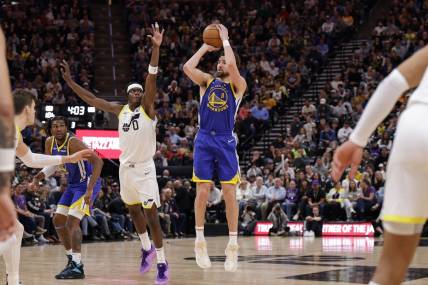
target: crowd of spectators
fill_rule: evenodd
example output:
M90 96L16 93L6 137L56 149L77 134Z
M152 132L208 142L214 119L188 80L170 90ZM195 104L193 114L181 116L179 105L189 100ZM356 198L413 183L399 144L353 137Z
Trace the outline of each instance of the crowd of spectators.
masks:
M212 22L221 21L229 30L230 39L239 63L240 73L246 78L248 89L237 115L236 131L240 139L240 149L248 148L258 136L263 134L277 117L285 112L285 108L311 81L327 60L329 53L337 42L352 31L359 22L364 12L363 4L367 1L340 1L336 0L324 1L312 0L302 1L234 1L202 1L168 2L132 1L128 1L128 25L130 36L134 80L141 82L145 78L150 57L150 41L146 35L150 32L151 24L156 21L166 30L160 61L161 70L158 82L159 95L156 102L159 119L159 151L156 156L158 163L165 165L192 165L192 143L196 131L199 96L199 89L184 74L182 70L183 65L199 48L202 43L201 35L204 28ZM206 72L215 73L218 53L206 54L199 67Z
M342 72L321 89L316 102L307 101L288 127L286 132L263 153L255 152L238 188L237 197L240 207L240 232L249 233L257 220L270 220L274 225L272 233L280 235L287 231L287 221L295 220L304 221L308 229L319 233L318 221L347 220L377 221L383 200L386 165L398 117L406 103L406 97L402 98L391 115L378 128L364 152L363 162L356 177L352 180L345 174L340 182L334 183L329 174L333 151L348 138L365 105L379 82L406 57L425 45L428 41L426 7L423 1L394 1L388 15L380 21L373 31L372 39L362 44L344 66ZM229 29L232 44L241 61L240 69L249 86L247 97L238 113L237 131L241 133L241 139L255 134L256 130L268 127L271 123L313 78L327 60L328 53L343 33L352 29L359 16L354 2L306 0L303 5L296 5L291 1L277 10L276 1L250 1L233 9L229 6L238 2L218 3L215 8L205 3L194 5L189 2L161 6L131 1L128 7L135 80L142 81L149 61L150 49L145 35L151 22L156 21L167 30L162 51L161 69L157 110L160 121L158 128L158 150L154 159L158 167L192 165L192 143L197 126L198 90L182 73L182 66L198 47L203 27L219 18ZM54 6L39 4L28 10L34 18L31 26L23 22L21 10L9 5L5 24L8 37L9 59L15 87L33 88L41 100L45 100L48 90L66 90L58 73L58 60L66 58L75 63L74 72L79 81L93 87L92 71L93 29L88 9L79 1ZM22 166L16 174L13 196L28 239L57 240L51 219L60 195L65 189L66 177L61 172L35 190L29 186L32 171ZM125 206L118 196L120 185L114 177L106 177L92 215L81 222L85 239L112 239L135 238L132 222ZM166 169L158 178L162 204L158 213L165 236L184 236L194 233L193 203L196 188L188 180L172 177ZM207 222L225 222L224 203L220 189L213 184L207 208ZM36 150L42 151L44 132L37 128L24 130L25 140ZM207 72L215 69L215 56L210 55L200 65ZM34 85L39 74L43 84ZM32 1L23 1L23 6Z
M37 97L39 102L60 105L77 105L77 99L62 81L59 65L62 60L68 61L77 82L88 88L94 87L94 61L93 56L95 43L94 38L94 24L91 16L90 1L84 0L77 0L67 1L63 0L53 1L44 1L25 0L3 4L0 9L1 13L1 23L7 39L7 59L11 76L13 88L27 88Z
M341 72L330 81L320 91L316 102L306 101L300 112L287 127L287 132L270 146L269 150L264 153L254 152L251 161L251 165L246 174L247 186L241 189L244 196L241 208L251 205L259 219L266 219L271 208L280 205L288 220L307 220L309 215L313 215L314 209L319 212L322 220L354 220L377 221L383 202L386 165L391 148L399 115L404 110L410 92L400 99L393 111L377 129L364 151L362 164L355 179L350 180L346 173L339 182L334 183L329 175L334 150L349 137L367 102L379 82L400 63L407 57L428 43L428 34L426 30L428 19L426 15L428 7L423 1L394 1L385 19L381 19L373 31L371 39L363 43L354 52L352 58L348 59ZM266 200L260 198L260 193L265 193Z

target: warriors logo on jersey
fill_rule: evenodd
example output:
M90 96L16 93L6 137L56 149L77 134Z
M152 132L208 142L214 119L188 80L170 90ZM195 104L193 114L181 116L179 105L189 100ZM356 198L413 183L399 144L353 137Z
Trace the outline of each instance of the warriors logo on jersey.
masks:
M208 99L208 103L207 107L211 110L215 112L220 112L225 111L228 107L228 96L227 94L228 92L224 86L220 86L218 87L212 88L211 92Z

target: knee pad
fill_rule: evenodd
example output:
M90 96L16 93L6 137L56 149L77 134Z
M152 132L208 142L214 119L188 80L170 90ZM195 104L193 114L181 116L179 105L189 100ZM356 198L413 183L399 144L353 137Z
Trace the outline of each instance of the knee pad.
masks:
M422 233L424 224L408 224L392 222L388 221L384 221L383 224L384 229L390 233L398 235L411 235L420 234Z

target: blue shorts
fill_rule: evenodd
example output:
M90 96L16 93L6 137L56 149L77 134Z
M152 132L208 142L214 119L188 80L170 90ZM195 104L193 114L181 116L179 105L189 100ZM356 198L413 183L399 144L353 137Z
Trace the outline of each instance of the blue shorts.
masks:
M66 208L70 210L74 209L78 209L83 212L87 215L90 215L90 205L87 205L84 200L84 196L87 190L88 180L78 184L69 184L66 190L62 195L58 203L58 208ZM93 202L97 198L98 194L101 189L101 181L99 178L94 187L92 196L91 201Z
M221 182L221 183L236 184L240 182L239 159L236 151L237 141L236 137L231 134L218 134L214 132L208 132L203 130L199 130L194 143L194 165L192 181L195 182L211 182L216 171Z

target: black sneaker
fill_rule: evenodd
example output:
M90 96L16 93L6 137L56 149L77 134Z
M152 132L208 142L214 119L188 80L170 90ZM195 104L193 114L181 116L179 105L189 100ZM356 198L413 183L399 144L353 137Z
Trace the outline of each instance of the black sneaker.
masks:
M68 260L66 267L58 274L54 277L57 279L62 279L58 277L61 275L65 272L71 267L72 261L72 255L66 255Z
M84 271L83 268L84 267L82 263L78 265L73 260L71 263L71 266L64 272L54 277L57 279L84 279L85 277Z

